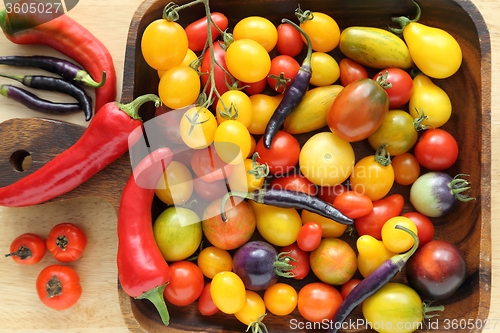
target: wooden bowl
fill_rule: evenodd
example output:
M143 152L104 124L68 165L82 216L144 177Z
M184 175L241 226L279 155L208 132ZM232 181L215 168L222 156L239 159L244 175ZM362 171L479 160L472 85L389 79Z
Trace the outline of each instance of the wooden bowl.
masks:
M472 196L476 197L476 201L460 204L457 210L442 219L434 219L436 230L435 238L448 240L458 245L465 255L468 266L467 279L460 289L451 297L438 303L445 305L446 309L439 317L439 327L435 332L448 332L451 328L445 324L459 323L463 325L473 321L475 326L461 331L479 332L488 315L490 300L491 267L490 212L490 56L490 41L486 25L476 7L469 0L419 0L422 11L421 23L446 30L457 39L463 49L463 63L459 71L449 79L433 81L449 94L453 107L453 116L443 128L451 132L457 140L460 148L459 159L449 171L450 175L466 173L473 186ZM169 306L171 322L167 327L162 324L156 310L150 302L130 298L119 287L119 297L124 318L132 332L242 332L246 327L237 321L234 316L219 314L205 318L199 314L196 303L186 307ZM122 102L129 102L139 95L157 92L158 77L156 72L146 64L141 54L140 41L144 30L149 23L160 17L167 0L145 0L132 18L129 32L126 52ZM412 1L388 0L384 1L368 0L304 0L300 2L301 8L324 12L332 16L338 23L341 29L355 25L385 28L391 23L391 16L414 15L415 10ZM287 0L268 0L242 1L212 0L210 4L211 10L223 12L229 19L230 29L239 20L246 16L257 15L266 17L276 24L284 17L291 19L298 2ZM265 322L270 332L286 332L291 330L292 319L305 323L296 310L291 315L283 317L268 315ZM179 23L184 25L204 16L202 4L182 11ZM357 160L369 152L366 142L354 144ZM153 117L154 109L150 103L142 110L145 120ZM349 317L350 322L362 317L361 311L357 308ZM395 186L394 191L404 193L408 199L408 188ZM337 49L331 53L339 61L342 56ZM365 325L347 331L366 331ZM404 271L394 280L404 282ZM407 200L405 212L413 209ZM325 330L321 329L307 329L308 332ZM189 1L179 0L179 5ZM296 282L295 286L300 289L300 283Z

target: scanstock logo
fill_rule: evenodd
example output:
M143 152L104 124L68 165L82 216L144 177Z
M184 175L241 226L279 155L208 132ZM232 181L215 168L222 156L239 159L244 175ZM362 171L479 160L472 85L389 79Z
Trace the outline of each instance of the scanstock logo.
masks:
M5 22L1 22L9 31L11 33L16 33L43 24L59 17L65 14L75 7L78 4L79 0L4 0L6 17Z

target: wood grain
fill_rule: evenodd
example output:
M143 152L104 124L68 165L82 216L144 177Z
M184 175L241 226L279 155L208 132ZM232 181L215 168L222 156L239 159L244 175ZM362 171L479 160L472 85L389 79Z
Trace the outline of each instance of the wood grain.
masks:
M75 266L82 272L82 279L86 292L77 307L63 312L56 312L42 307L34 293L34 280L37 273L46 265L55 261L47 256L39 266L27 268L15 265L10 261L0 261L0 323L0 332L128 332L127 325L132 325L135 321L133 313L123 320L116 290L116 269L115 265L116 237L116 215L114 206L96 197L85 199L75 199L33 207L16 209L8 208L0 208L0 221L4 226L0 235L0 249L6 253L10 241L21 232L34 231L45 235L54 223L67 220L78 220L86 226L95 244ZM123 75L128 28L134 13L143 1L137 0L124 1L112 0L103 1L93 0L82 0L70 15L87 27L108 46L114 58L121 86ZM497 192L500 184L500 171L498 165L498 143L500 139L500 72L500 24L497 18L500 13L500 3L488 0L473 0L487 24L491 40L491 65L492 75L485 80L492 80L491 99L491 153L485 155L491 157L491 179L482 179L483 184L491 185L491 224L495 226L499 221L500 212ZM491 263L492 273L491 294L499 295L500 257L499 253L500 233L497 228L493 227L491 231L492 247ZM2 99L0 106L0 121L16 118L28 118L40 116L37 112L25 109L6 99ZM28 54L41 53L55 55L52 51L42 47L22 47L13 45L0 35L1 54ZM493 295L489 316L492 320L500 318L500 301ZM67 117L63 116L54 118L85 126L86 124L79 113ZM10 69L2 68L2 72L15 73ZM124 89L124 101L132 95L127 96ZM487 262L491 258L481 258ZM45 97L54 97L51 93ZM448 14L444 11L443 18Z

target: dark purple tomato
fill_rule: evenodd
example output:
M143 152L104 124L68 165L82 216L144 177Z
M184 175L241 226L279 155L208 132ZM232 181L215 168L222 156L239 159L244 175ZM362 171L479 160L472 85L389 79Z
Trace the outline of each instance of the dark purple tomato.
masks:
M278 257L278 252L273 246L266 242L260 241L250 241L239 248L233 256L233 272L241 278L246 288L253 291L264 290L277 282L278 278L278 273L286 270L286 263L281 261L283 259ZM283 266L283 263L285 267L280 268L277 266Z
M451 296L462 284L466 278L467 272L467 264L464 256L457 246L449 242L442 240L432 240L416 251L406 264L406 271L407 279L411 287L425 300L440 300Z

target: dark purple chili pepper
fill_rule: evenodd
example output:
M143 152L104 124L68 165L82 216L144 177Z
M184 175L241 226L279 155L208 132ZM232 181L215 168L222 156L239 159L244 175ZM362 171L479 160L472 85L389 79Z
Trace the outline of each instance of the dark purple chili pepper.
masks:
M419 244L419 240L416 234L411 230L405 227L396 224L395 228L404 230L410 234L414 240L414 243L411 249L404 253L395 255L384 262L358 284L351 291L343 301L338 309L329 328L328 333L336 333L342 326L342 324L353 310L366 299L377 291L391 280L406 264L410 257L414 254L417 249Z
M92 117L92 101L90 96L86 93L84 89L76 85L61 78L49 77L50 76L34 75L18 76L12 75L0 74L0 76L15 80L30 88L61 92L69 95L76 99L84 113L86 121L89 121Z
M289 208L304 209L343 224L353 224L353 220L342 213L332 205L321 199L303 192L274 188L269 189L259 189L249 193L241 192L229 192L225 194L221 202L221 217L223 221L227 221L224 211L225 204L228 198L232 196L235 196L252 200L258 203L284 208Z
M47 100L43 99L32 93L26 90L19 87L4 84L0 86L0 95L2 95L20 103L30 109L41 112L45 113L54 114L62 114L75 112L81 110L80 104L76 103L57 103Z
M312 73L311 66L312 46L309 38L305 32L296 24L286 19L282 19L282 23L289 23L299 30L306 40L308 46L306 58L295 77L294 77L289 86L285 91L282 99L275 111L273 113L266 127L263 137L263 144L266 149L270 149L271 144L273 139L283 124L286 118L300 102L307 91L309 87L310 80Z
M106 78L106 74L104 71L102 74L101 82L96 82L86 70L71 62L60 58L48 56L4 56L0 58L0 64L21 67L30 67L42 69L52 73L60 75L63 78L67 80L72 80L83 84L93 88L100 88L105 82Z

